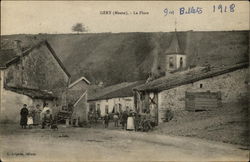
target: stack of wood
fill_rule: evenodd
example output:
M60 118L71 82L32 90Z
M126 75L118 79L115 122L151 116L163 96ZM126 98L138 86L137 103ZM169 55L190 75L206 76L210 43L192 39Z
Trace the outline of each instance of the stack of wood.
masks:
M221 100L221 92L212 92L208 91L206 92L186 92L186 110L191 111L208 110L213 110L220 107L222 105Z

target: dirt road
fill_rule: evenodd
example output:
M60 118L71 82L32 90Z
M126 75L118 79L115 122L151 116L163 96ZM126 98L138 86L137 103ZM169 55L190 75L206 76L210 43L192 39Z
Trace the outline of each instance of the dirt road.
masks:
M211 161L209 160L218 161L248 161L249 157L249 150L240 150L237 146L187 137L179 137L150 134L139 132L134 132L115 130L110 130L90 128L66 128L60 127L58 131L49 130L36 129L22 130L17 128L3 127L1 125L1 134L0 138L1 150L1 158L4 162L7 161L13 162L14 161L82 161L147 161L167 161L171 160L180 161L191 161L196 160Z

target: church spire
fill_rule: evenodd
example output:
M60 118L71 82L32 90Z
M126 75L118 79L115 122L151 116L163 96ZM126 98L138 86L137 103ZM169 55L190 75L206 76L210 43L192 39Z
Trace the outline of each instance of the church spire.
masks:
M168 48L165 52L167 54L182 54L183 52L180 47L180 46L177 34L177 27L176 29L177 23L175 19L175 31L172 38L171 42Z

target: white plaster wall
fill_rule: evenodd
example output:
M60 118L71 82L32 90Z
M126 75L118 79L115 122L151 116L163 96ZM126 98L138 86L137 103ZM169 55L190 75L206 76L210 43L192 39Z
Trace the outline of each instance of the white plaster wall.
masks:
M23 104L27 104L28 106L33 104L33 102L31 98L25 95L23 95L10 91L3 89L2 100L2 104L1 115L0 119L1 121L6 120L10 120L15 122L19 122L20 118L20 111L23 106Z
M100 100L96 101L96 108L98 104L100 104L101 116L104 116L105 114L105 106L108 105L109 109L109 113L112 113L114 107L117 106L119 105L117 104L121 104L122 105L122 109L123 111L127 109L126 108L128 105L129 109L133 109L134 111L134 98L132 97L125 97L121 98L114 98L106 100Z
M35 99L33 99L25 95L24 95L7 90L3 88L2 91L2 97L1 102L2 106L0 116L0 121L11 120L9 121L15 122L19 122L20 118L20 111L23 106L23 104L27 104L28 108L30 107L28 106L35 106L38 104L39 104L41 109L43 108L43 105L44 101L49 104L49 107L52 108L53 114L53 116L56 112L54 109L55 106L53 101L49 100Z
M183 85L178 87L167 90L165 90L159 93L158 98L159 104L158 102L159 108L158 106L159 121L162 122L162 118L164 117L164 112L166 109L170 109L174 111L179 110L184 110L185 108L185 92L188 91L193 92L193 91L197 92L206 91L216 92L220 91L222 96L222 103L238 102L240 98L246 96L247 94L247 84L245 83L247 76L247 69L241 69L236 71L218 76L216 77L210 78L195 82L192 84ZM202 88L200 88L200 84L202 84Z

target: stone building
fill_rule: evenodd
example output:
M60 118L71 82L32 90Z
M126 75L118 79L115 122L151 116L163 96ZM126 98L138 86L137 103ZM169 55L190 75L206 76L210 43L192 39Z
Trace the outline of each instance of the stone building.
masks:
M138 86L134 88L135 96L135 103L137 111L142 113L149 111L152 117L155 121L157 123L164 121L165 116L167 110L177 111L184 110L194 111L199 110L211 110L219 107L222 103L238 102L240 98L247 96L247 86L246 81L248 73L247 66L248 68L248 62L224 66L216 66L212 67L208 64L204 66L196 67L191 68L187 66L187 59L185 54L180 46L176 31L169 46L164 54L165 60L165 76L147 82L143 85Z
M31 47L24 49L20 46L20 41L16 41L16 47L12 49L0 49L0 70L1 76L0 97L0 101L1 120L8 119L13 119L18 120L20 108L21 108L23 104L32 105L38 103L33 99L39 99L41 107L45 102L52 101L49 106L56 109L60 105L66 105L66 100L62 95L67 89L68 85L70 81L70 75L60 60L51 46L46 40L39 42Z
M238 102L243 98L247 98L247 82L249 62L227 66L217 67L199 67L182 71L177 72L167 76L162 77L153 81L140 86L134 88L135 93L136 107L140 113L146 110L154 110L153 115L158 124L164 120L166 111L170 110L174 111L187 110L187 104L189 104L189 97L186 95L190 93L201 97L196 99L196 104L200 104L201 108L208 109L218 108L219 104L217 105L214 102L223 104L225 103ZM211 97L205 97L208 96L213 96L213 94L220 97L212 97L216 101L212 102Z

